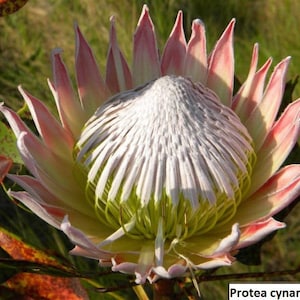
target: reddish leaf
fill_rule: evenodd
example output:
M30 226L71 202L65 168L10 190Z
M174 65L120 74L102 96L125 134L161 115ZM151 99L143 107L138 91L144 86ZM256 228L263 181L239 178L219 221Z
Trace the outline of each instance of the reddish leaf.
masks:
M79 279L75 278L67 278L55 277L47 275L43 275L24 273L20 273L9 279L6 283L9 288L18 292L19 294L29 296L34 299L61 300L59 299L77 300L88 299L87 295L80 284Z
M28 0L0 0L0 16L5 16L11 14L15 12L25 5Z
M18 273L5 282L5 286L9 288L13 291L23 296L30 297L33 299L54 300L66 299L71 300L79 300L88 299L87 294L81 285L79 278L66 278L53 276L28 273ZM30 262L34 262L68 271L70 268L61 264L55 257L51 256L44 252L26 244L17 237L3 229L0 228L0 247L16 260L24 260Z

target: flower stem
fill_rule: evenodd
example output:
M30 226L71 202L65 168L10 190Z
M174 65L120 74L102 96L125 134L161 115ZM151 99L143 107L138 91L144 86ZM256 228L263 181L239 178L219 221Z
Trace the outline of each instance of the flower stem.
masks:
M139 300L149 300L149 299L142 285L135 285L137 286L133 286L133 289Z

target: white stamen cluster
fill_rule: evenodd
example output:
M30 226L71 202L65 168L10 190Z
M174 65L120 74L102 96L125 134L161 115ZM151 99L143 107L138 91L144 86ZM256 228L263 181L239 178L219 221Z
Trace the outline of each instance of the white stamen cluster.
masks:
M253 153L251 141L246 129L231 109L221 104L216 94L199 83L196 84L186 78L174 76L165 76L136 89L115 95L104 106L100 107L86 125L76 146L76 161L87 173L88 186L93 191L88 191L88 195L106 215L105 202L118 203L113 206L116 211L119 205L126 204L133 197L137 198L138 208L131 207L128 211L147 206L152 200L156 205L166 198L171 199L172 205L176 207L182 198L189 203L192 209L197 210L202 203L211 206L218 205L219 197L234 200L239 193L245 177L249 179L249 161Z

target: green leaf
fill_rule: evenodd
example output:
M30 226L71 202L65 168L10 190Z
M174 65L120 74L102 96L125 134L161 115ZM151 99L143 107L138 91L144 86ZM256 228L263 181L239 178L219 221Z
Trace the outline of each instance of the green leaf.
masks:
M3 300L10 300L17 299L21 300L26 299L26 298L19 294L15 291L5 286L1 285L0 288L0 299Z
M18 273L18 270L14 267L8 265L2 264L0 261L0 270L1 268L0 277L0 284L4 283L9 279Z
M0 154L10 158L16 163L21 164L23 164L21 157L17 148L16 142L16 138L12 130L6 126L3 122L0 122Z

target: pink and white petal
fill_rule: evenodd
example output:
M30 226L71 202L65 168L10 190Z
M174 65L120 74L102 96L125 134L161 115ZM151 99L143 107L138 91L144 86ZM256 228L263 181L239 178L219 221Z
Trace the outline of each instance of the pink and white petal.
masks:
M257 161L252 174L252 181L249 193L253 193L261 186L275 173L285 160L296 143L299 137L300 131L300 99L289 104L277 122L272 127L260 149L258 149L257 156Z
M60 185L66 185L68 182L68 175L72 174L72 170L68 170L70 167L70 162L62 159L51 152L41 141L30 135L26 133L21 134L17 142L19 148L22 155L25 154L26 160L30 160L35 165L36 169L42 170L46 174L50 177Z
M218 268L224 266L230 266L235 260L235 258L228 254L225 254L225 255L218 257L213 258L197 265L195 265L192 267L199 269L207 269Z
M150 241L150 242L145 241L141 247L141 249L139 257L137 266L135 270L136 280L135 282L138 284L142 284L144 283L151 272L154 264L154 243Z
M179 11L173 28L171 33L167 41L162 55L161 66L162 75L180 75L184 74L184 65L186 54L186 41L184 32L183 27L183 15L182 11Z
M161 217L158 224L157 232L155 240L155 249L154 253L155 259L155 265L163 265L164 258L165 254L164 247L165 249L165 242L163 226L163 220Z
M66 131L61 126L43 103L19 87L19 90L27 104L31 113L33 120L38 131L47 147L52 150L58 155L63 156L70 156L72 151L74 141L72 136Z
M254 75L251 81L248 78L244 85L241 88L234 99L233 105L233 109L239 116L243 123L245 123L260 103L262 101L265 83L266 76L270 67L272 63L272 59L270 57L266 62Z
M135 274L136 278L135 282L138 284L143 284L150 275L152 271L152 268L154 264L154 247L153 242L145 242L142 246L140 242L139 244L140 251L136 253L130 250L130 254L135 256L128 259L127 253L122 254L122 249L112 260L112 271L125 273L126 274ZM132 259L136 260L138 262L132 262Z
M111 20L110 35L110 41L107 59L106 70L106 84L112 93L116 93L127 90L133 88L132 77L130 70L124 56L120 50L118 45L117 40L116 32L114 23L115 23L114 17L111 17L110 22Z
M115 259L113 258L112 257L112 262L113 266L112 267L112 271L116 272L120 272L126 274L135 274L135 271L137 267L137 265L136 263L128 262L117 263Z
M157 43L155 33L154 26L150 17L149 12L147 5L144 5L142 13L138 22L137 29L134 35L133 63L133 82L134 86L138 86L145 83L157 78L160 76L160 66Z
M17 175L9 174L8 177L11 180L16 183L29 193L34 199L41 204L45 204L59 206L63 207L64 205L63 203L46 188L40 183L40 181L33 177L26 175Z
M258 60L258 55L259 45L256 43L253 48L252 57L249 72L246 80L234 97L233 99L232 108L239 116L242 121L246 121L248 117L260 101L263 95L265 77L272 61L272 59L268 59L267 61L260 70L256 72Z
M102 224L97 217L94 211L90 212L87 214L82 211L75 210L73 207L67 209L68 216L72 226L79 229L88 237L90 242L94 244L96 247L102 251L107 251L112 254L113 250L109 247L101 247L101 242L111 235L112 231L111 227L105 224ZM113 252L119 252L119 248L117 250Z
M75 96L72 86L71 81L69 76L65 65L61 57L61 49L56 49L52 51L52 54L53 83L48 79L48 83L54 97L59 114L61 122L64 128L73 134L74 140L77 139L86 120L86 118L78 100Z
M115 247L114 246L118 247L118 251L123 251L121 250L123 246L127 247L126 243L122 242L122 238L127 238L125 233L130 231L134 228L135 222L136 221L132 221L124 225L124 227L119 227L116 231L110 230L109 235L105 235L107 236L97 245L102 248L103 248L108 246L111 250ZM131 246L131 250L133 253L133 247L134 243L136 246L136 243L132 242L130 246ZM117 245L112 245L115 243ZM140 245L137 246L140 248Z
M67 162L58 157L52 153L40 142L36 140L29 135L25 133L18 138L18 148L27 167L34 172L35 177L54 195L68 205L68 204L72 203L73 207L77 210L87 214L88 215L93 211L91 207L87 206L81 199L85 199L84 193L78 185L78 182L75 180L72 166ZM79 201L74 200L79 198Z
M9 171L13 163L12 159L9 158L2 155L0 155L0 182L1 184L3 180Z
M25 132L29 134L33 135L31 131L21 119L17 113L7 107L4 106L2 102L0 105L0 110L3 114L8 122L16 137L18 138L22 132Z
M48 213L56 215L60 212L59 215L61 219L65 216L66 212L74 222L75 226L80 226L80 228L84 228L85 232L89 232L91 234L97 234L99 238L104 238L110 234L111 229L109 229L105 226L102 226L100 235L97 230L98 222L96 215L91 214L87 216L81 211L76 211L74 208L74 197L71 202L67 203L58 198L47 189L35 178L25 175L13 175L9 174L8 178L12 180L19 185L24 188L35 201L47 210Z
M67 212L74 221L75 219L75 224L83 228L88 232L95 233L97 226L96 219L95 215L93 219L93 215L85 216L82 211L75 211L73 203L66 203L51 193L36 179L32 177L24 175L8 175L8 177L16 183L24 188L30 197L40 205L51 215L59 217L61 221ZM101 234L108 234L106 227L102 225Z
M265 220L279 212L295 200L300 194L300 165L294 164L296 165L289 165L281 169L272 177L259 189L253 194L241 203L232 221L241 223L241 227L247 224Z
M256 108L251 114L247 121L244 123L253 139L255 149L259 149L263 143L273 124L279 109L284 91L285 86L286 74L287 68L291 57L287 57L276 66L272 74L268 85L266 89L262 100Z
M76 228L72 226L70 222L69 221L67 216L65 216L60 226L60 229L66 234L73 244L77 246L77 247L70 252L73 254L87 254L88 252L89 257L93 258L109 260L112 256L112 253L98 249L83 232Z
M159 278L165 278L169 279L182 276L183 275L187 272L188 267L187 265L177 264L173 264L167 269L162 266L159 266L155 267L152 269L155 274L158 275L158 278L156 276L152 280L153 283L155 281Z
M2 105L0 105L0 110L4 115L17 138L19 139L26 134L31 141L33 145L37 145L40 144L40 140L35 136L25 124L15 112L8 108ZM23 161L30 172L35 176L37 175L36 168L35 164L32 161L30 157L26 155L26 151L22 152L23 148L18 146L19 151Z
M135 272L136 279L135 280L136 285L137 284L144 284L149 276L150 276L152 269L152 268L150 265L148 269L142 270L140 272L139 267L139 263Z
M207 83L207 87L213 90L219 97L222 103L230 107L232 103L232 99L234 79L234 59L233 40L233 36L235 21L233 18L220 38L217 42L209 58L208 73Z
M206 43L205 28L203 22L199 19L193 20L192 28L192 32L191 37L188 43L187 48L185 62L185 67L184 74L189 77L195 82L201 82L202 84L206 84L207 76L207 62Z
M49 211L39 203L28 193L24 191L20 192L17 192L9 191L9 195L22 203L27 207L39 217L52 226L59 229L60 228L60 224L63 217L64 211L59 209L60 208L53 208L53 209Z
M171 265L168 269L168 273L171 277L172 278L177 277L182 275L186 272L188 267L187 265L178 264L175 264Z
M228 254L232 249L238 243L240 235L239 224L232 224L234 225L228 223L212 230L207 233L200 236L194 236L190 238L185 240L181 245L180 241L177 245L176 243L175 249L176 253L180 253L184 257L191 257L191 255L200 257L209 259L211 258L222 257Z
M232 227L231 233L220 241L218 246L211 254L207 255L204 256L210 258L220 257L225 255L231 251L235 247L238 242L240 238L240 230L239 225L238 223L234 223Z
M108 229L104 224L101 228L101 232L100 235L97 229L98 221L95 215L91 214L87 216L81 211L76 211L74 208L74 198L73 201L69 203L58 198L49 191L36 179L32 177L24 175L8 175L8 179L9 178L19 185L23 187L30 196L33 199L40 205L50 214L59 217L61 221L67 213L74 222L75 225L79 227L85 231L95 235L97 234L98 238L104 238L110 234L111 229Z
M72 255L85 257L88 258L97 260L101 260L102 259L101 256L102 251L99 251L98 249L84 248L79 246L75 246L69 253ZM111 266L112 264L110 260L109 259L109 264L104 265L106 266ZM106 260L109 258L105 256L104 260Z
M279 222L272 218L268 218L267 220L260 221L249 224L241 228L241 236L239 242L234 249L240 249L251 245L256 243L264 238L271 233L279 229L281 229L285 227L285 223Z
M48 223L49 224L53 226L53 224L48 222L44 217L40 216L41 213L43 213L49 214L52 218L60 222L62 220L66 213L66 211L63 207L50 204L43 201L40 197L33 194L28 193L27 191L17 192L9 191L9 195L22 203L26 206L42 219ZM40 211L40 207L44 210L41 212ZM58 228L57 226L54 227ZM32 203L35 202L35 204Z
M105 84L101 76L94 56L90 47L84 38L82 34L77 25L75 25L76 41L76 59L75 61L78 90L82 106L85 114L86 120L91 116L102 103L107 99L108 95L107 89Z
M256 72L258 60L258 55L259 45L256 43L253 48L251 61L248 75L246 80L237 93L234 97L233 99L232 108L233 109L238 111L237 107L241 108L243 106L247 104L244 102L248 95L251 89L253 79ZM243 99L242 104L240 104L241 99Z

